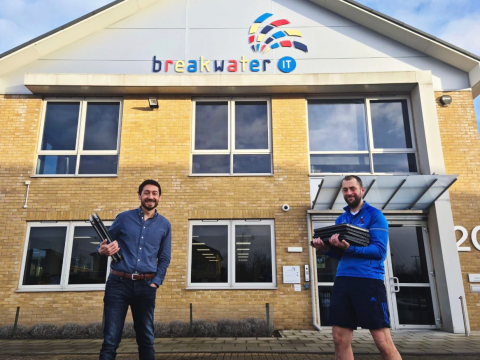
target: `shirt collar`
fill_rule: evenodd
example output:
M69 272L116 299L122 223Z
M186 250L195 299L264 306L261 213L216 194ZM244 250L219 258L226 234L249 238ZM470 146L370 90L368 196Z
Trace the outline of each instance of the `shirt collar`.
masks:
M359 210L357 214L363 210L364 209L370 206L365 200L364 203L363 207ZM343 208L345 212L351 213L350 208L348 205Z
M139 217L143 218L144 216L144 214L140 205L138 209L137 209L139 216ZM155 212L153 218L155 218L159 215L157 211L157 209L155 209Z

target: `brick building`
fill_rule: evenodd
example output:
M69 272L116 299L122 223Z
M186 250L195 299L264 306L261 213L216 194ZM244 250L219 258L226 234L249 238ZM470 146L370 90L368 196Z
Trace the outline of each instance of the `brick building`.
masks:
M393 328L431 329L462 333L466 326L480 331L479 295L480 247L477 238L479 220L475 210L480 200L475 194L479 178L480 146L472 99L480 93L480 58L349 0L200 0L119 0L64 26L0 55L0 279L0 325L13 322L17 305L21 307L21 324L101 321L104 284L108 275L108 263L94 256L98 240L86 220L94 210L108 223L121 211L139 206L135 190L146 177L159 180L163 190L159 211L172 222L173 257L165 282L159 290L156 313L157 321L188 320L190 302L196 319L264 317L266 302L272 307L275 326L280 329L325 328L336 262L314 252L308 245L313 229L331 224L345 206L338 190L343 174L359 173L368 191L365 200L383 210L390 224L390 244L386 264L386 282ZM158 100L158 108L150 106L149 97ZM463 323L462 300L469 322Z

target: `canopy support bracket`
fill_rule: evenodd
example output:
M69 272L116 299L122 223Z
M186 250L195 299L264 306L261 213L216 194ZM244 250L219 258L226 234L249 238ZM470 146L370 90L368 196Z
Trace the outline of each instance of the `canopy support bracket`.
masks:
M393 198L404 184L407 180L408 177L404 179L394 192L388 200L384 205L382 208L382 210L384 210Z
M434 180L431 183L417 198L407 209L407 210L411 210L417 203L428 191L438 180L438 178Z
M365 192L363 196L363 198L364 200L370 190L374 184L376 180L376 178L374 178Z
M313 210L315 206L317 201L322 187L324 182L324 180L322 180L320 184L319 183L318 188L315 199L314 200L312 203L312 207L311 209Z
M457 178L455 178L439 195L429 204L425 210L428 210L436 201L437 200L454 184L457 180Z
M336 200L342 188L343 182L344 181L342 181L339 188L338 187L338 191L337 191L335 196L334 196L333 200L330 205L329 209L332 210Z

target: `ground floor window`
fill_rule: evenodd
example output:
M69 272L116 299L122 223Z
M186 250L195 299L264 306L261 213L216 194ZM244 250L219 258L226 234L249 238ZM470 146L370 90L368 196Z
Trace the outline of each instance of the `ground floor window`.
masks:
M93 289L103 290L105 285L109 260L105 257L98 257L96 251L97 245L101 241L90 224L83 222L42 222L28 224L19 285L20 290L58 290ZM109 222L105 222L108 228Z
M230 288L256 288L263 289L276 287L275 262L274 220L199 220L190 222L188 284L188 288L209 288L213 289Z

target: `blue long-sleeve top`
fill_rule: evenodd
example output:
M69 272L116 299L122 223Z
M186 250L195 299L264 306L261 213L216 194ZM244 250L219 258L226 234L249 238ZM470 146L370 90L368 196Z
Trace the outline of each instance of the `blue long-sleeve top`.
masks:
M113 240L117 240L124 260L117 263L111 261L111 269L127 273L137 273L141 274L154 273L153 283L159 286L163 283L171 258L171 226L170 222L156 211L154 216L145 221L143 210L139 207L138 209L130 210L119 214L108 230L110 235ZM97 246L97 254L98 252L100 246Z
M336 225L343 224L349 224L369 230L370 238L370 242L368 246L364 247L352 245L345 251L340 250L339 248L331 247L330 251L324 254L340 260L338 266L336 276L358 277L384 280L384 263L386 256L388 241L388 223L385 217L381 211L364 202L364 205L356 215L352 215L348 206L344 207L345 213L338 217L335 222Z

